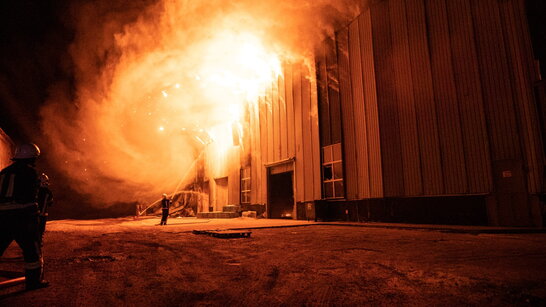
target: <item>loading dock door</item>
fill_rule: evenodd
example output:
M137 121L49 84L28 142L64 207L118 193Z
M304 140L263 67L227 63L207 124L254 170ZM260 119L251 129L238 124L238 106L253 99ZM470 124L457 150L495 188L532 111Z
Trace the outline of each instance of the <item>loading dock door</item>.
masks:
M291 219L293 216L294 202L293 179L293 171L276 173L270 172L268 180L268 216L271 218L287 218Z

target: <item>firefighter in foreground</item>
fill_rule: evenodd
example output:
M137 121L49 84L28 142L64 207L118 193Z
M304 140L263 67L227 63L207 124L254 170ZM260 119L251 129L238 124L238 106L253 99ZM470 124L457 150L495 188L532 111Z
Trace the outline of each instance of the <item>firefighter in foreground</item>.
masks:
M161 201L162 213L162 218L160 224L161 225L166 225L169 213L169 209L171 201L171 200L167 198L167 194L162 194L163 197Z
M49 283L43 280L43 261L40 244L39 234L37 196L39 185L39 179L35 167L36 160L40 154L39 148L34 144L23 144L17 148L15 154L12 159L14 162L0 172L0 257L14 239L22 250L25 263L25 277L26 289L29 290L47 287Z
M37 199L39 216L39 226L40 242L43 247L43 236L45 232L46 225L48 214L48 209L53 203L53 195L49 187L49 177L43 172L39 177L40 186L39 187Z

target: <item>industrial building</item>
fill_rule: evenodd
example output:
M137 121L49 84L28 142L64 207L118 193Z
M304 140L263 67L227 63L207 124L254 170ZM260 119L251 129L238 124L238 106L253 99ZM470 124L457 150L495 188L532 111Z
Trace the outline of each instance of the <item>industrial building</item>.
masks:
M234 146L220 158L205 153L202 166L203 189L209 196L209 207L199 211L220 211L227 205L241 205L244 210L253 210L269 218L282 218L517 226L542 226L544 208L541 199L544 189L543 111L545 86L540 76L540 58L534 55L525 0L374 0L358 17L339 29L316 50L313 63L286 63L280 76L257 103L249 104L244 121L234 128Z

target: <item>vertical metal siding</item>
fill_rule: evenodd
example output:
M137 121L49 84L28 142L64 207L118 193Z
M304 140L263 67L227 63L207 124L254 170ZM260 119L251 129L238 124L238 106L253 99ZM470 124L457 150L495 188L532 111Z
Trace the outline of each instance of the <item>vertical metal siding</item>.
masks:
M463 139L469 188L466 193L483 193L491 191L491 164L483 104L482 94L475 43L469 0L446 0L451 40L452 53L455 81L458 94L463 133Z
M265 100L266 104L266 117L267 137L266 141L267 145L267 158L265 162L270 163L275 161L274 154L275 150L274 145L274 124L273 126L274 120L273 110L272 93L272 89L268 88L266 92Z
M259 158L261 151L259 143L260 139L259 134L259 117L257 109L258 105L256 104L249 105L250 121L249 125L250 141L250 147L246 149L250 155L251 159L250 165L251 179L251 183L250 200L252 204L260 203L259 192L260 187L259 174L258 170L261 163L261 159Z
M337 56L337 52L335 42L330 39L326 39L326 53L327 76L328 96L331 125L332 128L331 143L334 144L342 142L342 132L340 99L339 78L339 74Z
M278 98L279 104L279 118L280 140L280 159L287 159L288 157L287 150L288 152L288 144L287 146L288 138L287 112L286 103L286 98L284 80L280 75L277 80L278 82L278 90L279 94Z
M489 126L489 133L492 155L494 160L511 159L521 159L520 143L516 122L514 105L512 97L512 86L508 79L509 74L508 65L506 61L507 56L501 26L497 0L482 0L478 1L471 1L476 36L478 60L481 75L484 103Z
M395 71L394 72L396 100L398 105L399 119L399 132L401 136L401 144L403 163L404 186L405 196L413 196L422 194L423 189L422 186L421 164L419 150L419 139L415 106L413 94L413 87L407 27L405 4L405 0L389 0L389 6L392 41L392 59Z
M317 82L319 93L318 91L319 100L318 100L320 115L319 114L320 126L321 146L328 145L332 143L331 138L331 133L330 114L328 98L327 63L325 52L325 46L320 46L320 48L317 48L316 56L317 60Z
M256 110L256 114L257 124L255 132L258 139L256 143L256 149L257 154L256 163L253 167L256 173L256 177L251 178L251 182L256 181L255 186L257 190L256 193L256 199L255 203L264 204L263 191L265 179L263 176L263 151L261 145L262 142L260 129L261 125L260 120L260 103L255 106Z
M300 79L295 81L301 83L301 109L303 148L303 152L304 190L304 201L310 201L314 199L313 160L312 145L311 138L312 140L311 123L311 92L310 83L308 79L308 71L305 65L300 65Z
M303 151L302 112L302 99L301 76L301 69L299 64L293 64L293 71L292 75L294 111L295 123L295 135L296 157L295 164L296 190L295 197L296 201L305 201L305 196L304 192L305 188L304 178L305 176L304 164L305 158Z
M367 124L365 110L364 92L362 76L360 41L359 23L357 18L349 26L349 51L350 73L352 88L352 96L353 114L351 115L354 119L355 140L356 162L358 181L357 193L356 197L361 198L370 198L370 192L369 160L368 155Z
M281 131L280 120L280 116L279 97L278 84L277 80L274 80L271 85L272 118L273 124L273 158L269 162L279 161L281 158L280 151L281 153L281 144L280 139Z
M422 171L423 193L426 195L438 195L444 192L439 142L436 107L434 99L428 42L427 37L427 29L424 4L423 0L406 0L406 9L409 47L411 63L412 78L419 137L420 157Z
M286 97L287 115L288 137L288 157L295 157L295 117L294 108L293 89L292 66L287 64L285 64L283 69L284 73L285 87Z
M265 204L267 200L267 181L266 170L263 164L267 163L268 144L267 115L269 107L266 102L265 97L261 97L259 105L260 133L261 159L261 163L257 167L260 174L261 196L261 203Z
M312 169L313 173L312 177L313 181L313 200L321 199L322 186L321 175L321 164L320 151L321 153L319 130L318 105L316 77L316 72L312 67L312 70L307 72L310 91L310 121L311 141L312 163Z
M381 155L381 149L379 127L376 80L374 60L372 32L371 15L370 10L366 10L359 18L362 69L363 73L364 92L365 100L365 109L367 129L367 142L369 157L370 197L375 198L383 197L383 181Z
M532 68L533 62L529 33L526 28L527 27L523 0L512 0L499 3L503 26L503 32L505 35L512 82L514 91L513 95L516 107L521 136L523 141L524 155L527 170L528 192L533 193L541 192L542 182L543 166L541 157L543 156L539 133L540 129L534 100L532 82L535 80Z
M348 29L345 28L336 33L337 48L339 68L339 79L341 103L341 107L343 134L343 154L345 170L344 177L344 182L346 194L346 198L350 200L358 199L358 179L356 155L356 146L352 98L348 48Z
M529 169L528 179L530 192L541 191L542 149L532 91L532 66L521 0L510 0L500 3L494 0L390 0L376 3L348 26L336 34L337 47L317 55L325 65L317 67L317 73L297 64L284 66L284 77L278 79L259 102L259 107L251 118L251 152L257 150L258 154L252 153L252 202L266 202L266 171L262 164L295 156L295 201L308 201L320 198L321 172L317 87L313 77L317 74L327 82L324 93L331 103L326 111L332 115L332 127L340 120L344 138L345 182L348 199L380 197L476 193L491 192L491 153L497 159L524 158ZM220 165L228 162L216 161L209 170L213 174L229 173L230 203L234 200L239 181L234 169L223 169ZM330 142L337 137L332 133ZM228 158L233 161L231 152Z
M447 19L447 10L445 0L431 0L426 2L428 33L430 51L432 78L437 111L439 136L442 162L442 169L445 194L460 194L467 192L467 180L460 112L459 111L456 85L455 84L448 24Z
M392 79L394 73L394 69L392 61L392 47L390 23L388 1L382 1L371 7L372 32L373 42L373 52L375 60L375 65L378 109L382 158L384 197L402 196L404 193L404 177L401 171L403 168L402 159L400 155L401 149L399 129L399 123L395 92L395 86Z

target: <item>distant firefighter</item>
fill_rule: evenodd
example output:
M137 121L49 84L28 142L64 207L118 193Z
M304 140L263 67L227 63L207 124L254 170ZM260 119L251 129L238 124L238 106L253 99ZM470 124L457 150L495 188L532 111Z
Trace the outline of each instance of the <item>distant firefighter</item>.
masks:
M135 207L136 212L135 213L135 220L137 217L138 219L141 213L141 205L137 203Z
M160 224L161 225L166 225L169 214L169 209L171 202L171 200L167 198L167 194L162 194L163 197L161 201L162 213L162 218Z
M13 163L5 168L0 173L0 257L14 239L23 252L25 264L25 275L26 289L31 290L46 287L50 284L43 280L43 261L40 244L37 197L39 186L39 181L35 165L36 160L40 154L40 149L33 143L19 145L12 159Z
M43 246L43 236L45 232L46 225L48 214L48 208L53 205L53 194L49 187L49 177L43 172L39 177L40 185L38 191L37 201L38 205L39 215L39 223L40 241Z

